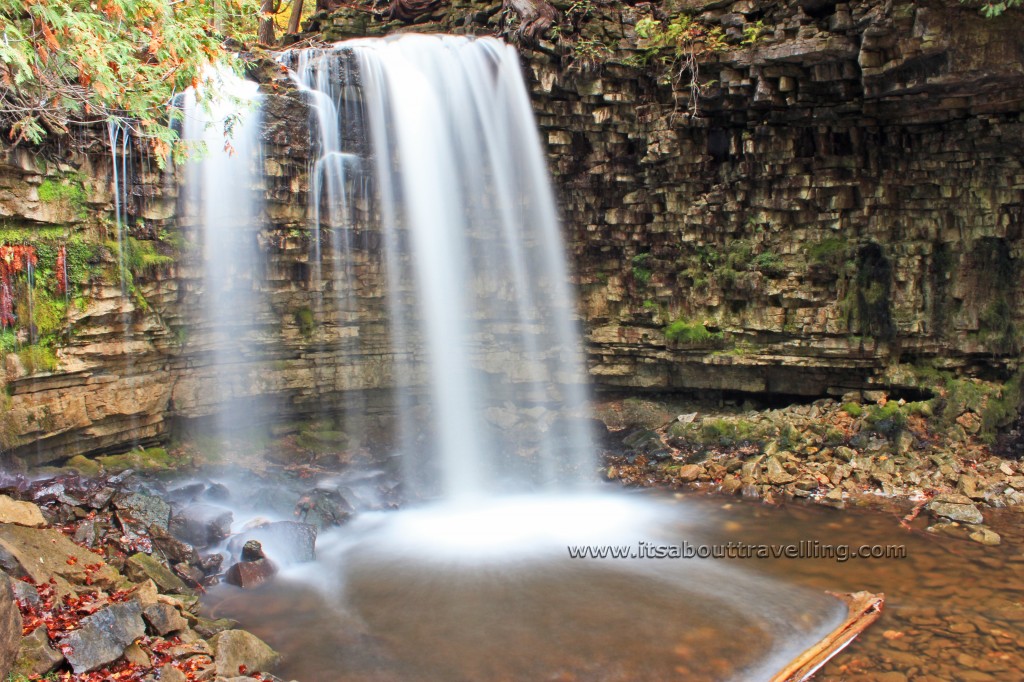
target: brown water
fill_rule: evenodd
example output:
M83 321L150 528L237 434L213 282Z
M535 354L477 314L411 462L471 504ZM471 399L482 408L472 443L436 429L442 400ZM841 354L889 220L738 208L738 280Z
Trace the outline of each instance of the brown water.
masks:
M1021 536L1009 515L999 527L1004 545L992 548L900 528L897 515L796 506L779 507L714 498L654 496L661 522L655 536L658 543L810 543L902 545L906 558L833 560L809 558L574 560L558 555L474 562L440 561L380 548L371 528L322 537L319 562L257 591L243 592L224 585L212 591L205 602L211 615L235 617L286 656L280 676L310 682L321 680L762 680L837 623L843 613L824 590L885 592L886 606L881 619L819 674L818 679L853 680L989 680L1024 679L1024 564Z

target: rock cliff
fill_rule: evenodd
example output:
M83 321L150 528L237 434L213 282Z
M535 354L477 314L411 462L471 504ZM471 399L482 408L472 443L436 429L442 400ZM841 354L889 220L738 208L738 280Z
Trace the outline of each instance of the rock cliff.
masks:
M1024 173L1020 154L1024 141L1024 49L1015 14L988 21L956 2L689 1L654 4L556 3L562 18L549 35L521 49L563 210L594 383L605 389L708 390L815 396L868 388L917 389L938 369L1004 381L1018 369L1024 335ZM64 301L67 322L48 331L54 363L27 352L46 329L7 331L6 390L0 425L7 455L37 462L163 438L172 419L205 417L213 411L212 337L195 314L203 298L195 231L180 209L174 171L161 172L143 152L130 153L130 177L121 179L129 234L140 255L132 263L130 291L118 282L110 155L99 136L64 149L5 149L0 162L0 209L5 243L34 245L39 254L82 242L80 271ZM322 292L311 290L307 205L309 144L305 105L278 70L257 67L266 94L264 179L268 221L261 229L260 313L253 322L256 349L243 359L235 397L280 416L308 416L338 406L356 391L371 412L385 413L394 381L377 237L371 230L357 234L353 258L358 281L354 311L318 305ZM310 27L329 39L412 30L515 34L516 23L499 5L459 1L434 5L410 22L350 8L315 16Z

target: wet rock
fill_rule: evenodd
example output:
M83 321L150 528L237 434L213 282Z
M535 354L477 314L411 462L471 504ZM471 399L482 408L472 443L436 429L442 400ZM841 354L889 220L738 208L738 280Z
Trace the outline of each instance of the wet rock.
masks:
M76 674L94 670L116 660L122 656L126 648L145 633L141 607L137 601L132 601L110 605L92 615L82 619L80 628L63 638L61 643L68 646L66 656Z
M858 454L856 451L848 447L843 446L835 447L834 453L836 457L844 461L849 462L853 460Z
M987 546L996 546L1001 544L1001 536L990 528L980 527L970 532L969 537L970 539L980 544Z
M125 573L132 581L141 582L148 579L153 581L162 592L173 594L186 594L190 592L188 586L168 567L163 564L156 557L142 553L136 553L127 559L124 568Z
M728 495L738 495L742 491L743 485L742 481L738 478L734 477L728 477L723 480L721 486L722 492Z
M229 536L233 517L232 512L222 507L203 503L189 505L175 513L170 520L169 529L172 534L181 540L201 549L216 544Z
M247 530L231 538L228 544L228 549L237 556L248 541L255 540L263 547L265 552L281 561L292 562L307 562L315 559L315 547L318 531L316 525L289 521L266 523Z
M169 664L159 668L159 670L157 679L161 682L188 682L188 677L182 672L172 665Z
M631 433L623 440L623 444L627 447L643 453L651 452L662 447L661 436L656 432L649 429L641 429Z
M768 482L774 485L781 485L789 483L797 479L796 477L786 471L777 457L774 456L767 459L767 471L766 473Z
M355 510L342 493L336 489L322 489L318 488L301 498L295 506L295 513L303 522L315 525L321 529L345 524L354 516Z
M170 508L168 504L158 497L132 492L130 493L120 493L114 496L112 503L115 509L126 513L145 528L152 526L167 530L170 517Z
M697 480L702 472L702 466L695 464L688 464L683 466L678 470L677 477L682 482L692 482Z
M7 574L0 570L0 679L4 679L12 667L18 654L21 636L22 621L20 612L15 602L10 580Z
M187 622L173 606L163 603L158 603L147 606L143 611L143 617L154 634L162 636L184 629L188 626Z
M244 630L226 630L211 638L210 643L214 651L217 674L223 676L236 676L242 667L250 674L259 671L269 671L280 661L280 656L265 643L254 635Z
M16 675L28 677L44 676L58 667L64 660L64 656L50 645L49 640L45 626L40 626L21 639L21 643L12 672ZM0 672L5 674L2 662L0 662Z
M0 495L0 523L9 523L23 526L39 528L46 525L46 521L37 505L29 502L16 501L5 495Z
M222 554L217 553L202 558L199 562L199 567L207 576L214 575L220 572L224 557Z
M76 584L85 584L87 576L95 586L106 587L116 584L119 579L118 573L95 554L75 544L60 532L50 529L37 529L3 523L0 527L0 567L15 577L31 577L36 583L45 582L55 576Z
M152 660L149 654L137 643L132 643L123 652L122 657L128 662L138 668L150 668L152 665Z
M179 540L161 528L155 526L151 528L150 536L153 546L171 563L197 564L199 559L195 548L188 544Z
M242 560L229 568L225 576L226 582L244 588L249 588L257 586L270 580L277 571L275 566L265 555L259 541L251 540L245 543L242 549L241 556Z
M969 498L963 495L955 494L939 495L925 506L932 514L962 523L978 524L984 521L982 514Z
M224 618L213 620L200 617L193 627L194 631L203 637L209 639L219 633L236 628L239 623L235 620L228 618Z

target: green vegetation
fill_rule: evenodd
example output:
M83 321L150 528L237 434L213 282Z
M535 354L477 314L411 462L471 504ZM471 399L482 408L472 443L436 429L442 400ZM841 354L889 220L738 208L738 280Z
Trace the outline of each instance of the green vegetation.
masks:
M295 311L294 316L295 323L299 328L301 335L307 339L312 336L316 328L316 321L312 310L308 307L304 307Z
M751 263L753 269L761 272L765 275L770 277L782 274L785 270L781 257L777 254L765 251L754 257Z
M720 332L712 332L702 323L679 320L674 320L663 329L667 340L684 345L692 345L703 344L721 340L724 335Z
M821 241L810 244L806 249L806 253L809 263L816 265L827 266L839 266L845 258L850 246L846 240L835 237L830 237Z
M650 257L650 253L641 253L636 255L631 259L632 267L632 277L638 282L645 285L649 283L653 273L646 265Z
M977 0L961 0L962 4L976 5L980 4L979 11L985 16L989 18L1000 16L1010 9L1020 7L1024 0L1008 0L990 1L984 0L979 3Z
M84 217L86 212L87 193L84 184L84 175L77 173L70 173L62 180L47 178L39 186L37 192L40 201L44 203L58 203L66 206L73 210L80 217Z
M57 359L54 351L49 345L39 344L34 344L26 346L17 352L17 356L28 373L32 374L40 372L52 372L56 370L58 365Z
M890 401L882 405L872 405L867 408L865 419L871 431L890 437L895 436L905 427L907 420L907 415L897 401Z
M168 117L177 115L166 106L172 95L201 80L206 65L212 62L236 64L238 60L221 46L225 34L243 41L253 37L259 10L259 0L199 0L171 3L160 0L119 0L99 3L86 0L48 0L44 2L9 2L0 7L0 22L5 30L0 46L0 125L12 140L38 143L48 134L65 134L75 124L109 120L131 120L133 129L150 139L158 163L163 163L178 138Z
M842 410L855 419L861 417L863 413L863 407L859 403L849 402L842 405Z

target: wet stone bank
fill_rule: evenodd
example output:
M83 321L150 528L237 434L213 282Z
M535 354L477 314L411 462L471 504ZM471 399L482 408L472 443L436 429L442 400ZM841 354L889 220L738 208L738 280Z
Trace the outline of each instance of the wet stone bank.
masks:
M207 587L222 580L245 590L272 581L280 566L314 560L318 530L345 521L356 511L339 489L365 508L374 508L350 491L359 484L323 481L312 491L299 475L231 474L225 469L206 472L221 480L244 480L244 488L253 492L263 515L258 516L225 485L205 477L166 483L150 473L106 473L102 464L79 457L78 468L93 467L94 475L86 477L71 467L41 477L0 474L0 623L4 624L0 647L0 677L23 681L54 674L78 680L194 680L279 679L271 673L281 658L270 646L228 618L209 618L202 611L201 598ZM143 452L107 464L123 466L127 461L157 469Z

